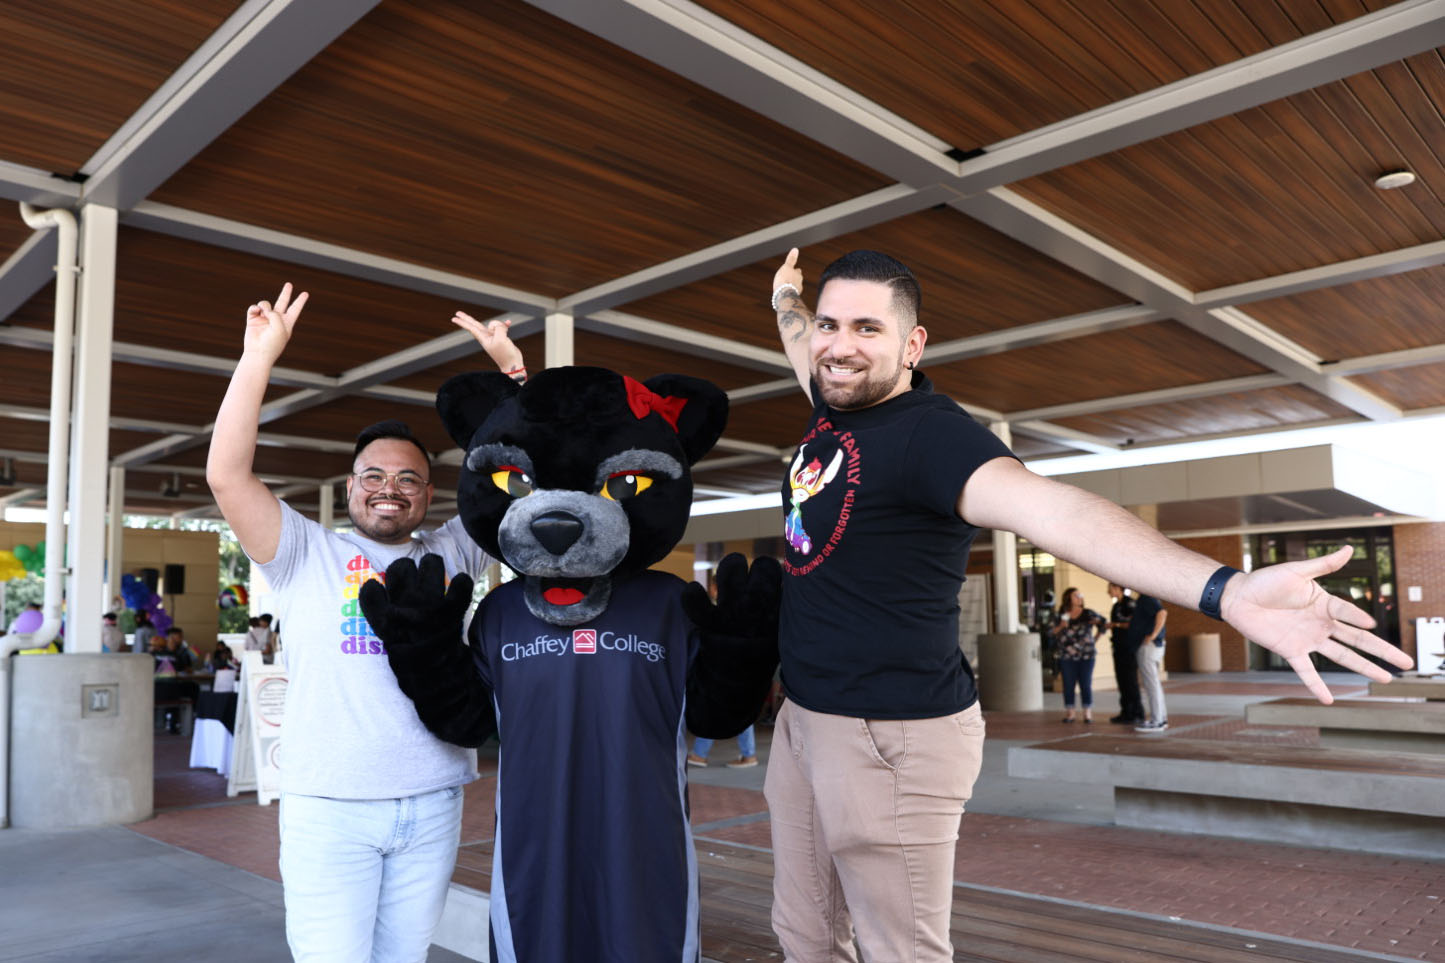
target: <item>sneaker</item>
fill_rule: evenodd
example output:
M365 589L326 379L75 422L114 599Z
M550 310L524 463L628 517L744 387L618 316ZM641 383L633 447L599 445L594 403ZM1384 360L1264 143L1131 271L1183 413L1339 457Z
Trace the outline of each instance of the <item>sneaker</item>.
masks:
M1168 728L1168 722L1166 720L1157 722L1145 722L1135 727L1135 732L1144 732L1149 733L1156 732L1160 732Z
M703 767L707 767L708 763L705 757L699 756L693 753L689 752L686 757L687 766Z
M727 768L737 768L737 769L754 767L758 765L758 760L756 756L742 756L735 760L726 763Z

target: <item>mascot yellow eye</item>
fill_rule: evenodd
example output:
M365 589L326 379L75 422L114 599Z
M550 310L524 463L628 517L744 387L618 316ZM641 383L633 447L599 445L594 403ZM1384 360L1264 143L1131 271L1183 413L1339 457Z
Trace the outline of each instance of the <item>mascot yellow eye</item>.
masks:
M604 498L619 502L635 496L648 489L653 483L652 478L646 475L634 472L620 472L610 476L604 484L600 493Z
M497 488L511 496L520 498L533 493L533 483L531 477L515 466L504 466L491 473L491 480Z

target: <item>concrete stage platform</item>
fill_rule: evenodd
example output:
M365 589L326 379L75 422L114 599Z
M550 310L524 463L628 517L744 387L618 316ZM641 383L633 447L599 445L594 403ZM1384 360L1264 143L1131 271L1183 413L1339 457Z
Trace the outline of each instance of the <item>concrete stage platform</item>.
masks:
M1050 694L1042 712L991 714L983 773L962 826L957 869L959 960L1067 960L1063 947L1043 945L1017 951L962 942L966 933L1024 919L1044 898L1077 925L1072 914L1084 913L1091 926L1126 935L1132 951L1113 958L1146 958L1157 927L1184 924L1200 949L1178 959L1424 960L1445 963L1445 862L1129 829L1112 826L1112 794L1105 788L1008 778L1007 749L1082 730L1061 724L1058 696ZM0 830L0 960L50 961L129 960L222 963L287 959L276 859L276 808L256 806L252 795L229 801L215 772L187 769L188 741L162 734L156 739L156 817L133 826L57 833ZM1313 730L1247 725L1242 708L1253 701L1305 694L1286 674L1175 675L1166 688L1174 738L1217 739L1254 744L1314 745ZM765 767L732 771L721 765L736 749L727 741L713 748L714 766L691 770L694 828L701 845L736 860L750 853L769 857L769 828L761 790ZM468 789L462 841L482 853L491 841L491 774ZM706 925L703 954L728 963L734 958L727 933ZM1337 697L1363 694L1366 685L1355 676L1329 676ZM749 930L760 941L766 936L766 905L751 904ZM1104 720L1115 711L1112 693L1102 694L1094 713ZM466 958L434 946L431 961ZM771 731L759 727L760 752L765 759ZM1124 735L1124 729L1100 722L1091 727ZM753 904L765 900L766 886L754 886Z

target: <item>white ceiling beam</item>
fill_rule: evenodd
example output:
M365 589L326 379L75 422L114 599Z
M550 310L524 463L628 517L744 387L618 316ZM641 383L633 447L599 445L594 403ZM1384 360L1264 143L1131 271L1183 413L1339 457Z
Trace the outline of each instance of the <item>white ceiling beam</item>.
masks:
M558 308L578 316L616 307L785 252L792 247L803 247L933 207L958 195L941 185L920 189L897 184L764 228L562 298Z
M57 236L53 229L34 231L0 266L0 321L4 321L54 279L57 257Z
M351 369L339 376L331 386L320 388L306 388L261 405L259 424L264 425L291 415L367 389L405 375L481 350L468 332L458 330ZM175 434L113 457L112 464L128 467L136 467L207 442L215 426L211 422L193 434ZM503 319L516 321L527 320L516 315L501 315ZM348 452L352 444L348 442L344 446Z
M1011 327L941 343L925 348L924 365L946 363L1127 328L1163 320L1166 316L1151 307L1128 305Z
M1445 263L1445 241L1436 241L1397 250L1200 292L1194 295L1194 304L1207 308L1239 305L1271 299L1434 267Z
M955 186L967 193L976 193L1115 151L1332 82L1445 45L1445 0L1410 0L1262 52L987 147L986 153L963 162Z
M1120 451L1120 446L1098 436L1041 421L1010 421L1009 426L1013 433L1062 444L1086 451L1097 453L1108 453Z
M1270 373L1120 395L1085 401L1060 404L1010 412L1008 416L1011 421L1031 421L1067 418L1153 405L1195 400L1238 392L1259 390L1293 384L1292 379L1278 373Z
M1320 366L1324 373L1335 376L1349 376L1370 374L1384 371L1445 362L1445 343L1351 358L1333 362L1324 362Z
M329 0L324 4L301 0L246 0L175 72L80 170L89 176L82 188L81 201L124 210L137 204L376 5L377 0Z
M791 376L770 381L728 390L727 395L731 406L788 395L799 390L799 383L796 377Z
M56 174L0 160L0 198L27 203L43 208L75 206L80 193L79 185Z
M527 317L541 317L556 310L555 299L412 263L297 235L145 200L120 217L123 224L131 226L383 284L454 300L467 305L515 311Z
M691 468L694 474L716 470L732 468L747 465L763 463L778 463L782 462L782 456L759 453L741 453L737 454L708 458L696 464Z
M236 366L236 359L123 342L114 342L112 355L113 361L220 376L229 378ZM0 326L0 344L49 351L53 345L53 332L45 328ZM271 373L271 384L322 389L336 388L341 383L339 378L293 368L275 367ZM374 385L355 392L361 396L421 406L433 406L436 393L388 385Z
M1309 387L1374 420L1388 420L1400 417L1401 409L1343 378L1322 374L1319 365L1295 346L1238 310L1233 308L1207 309L1194 305L1192 292L1014 192L999 188L953 202L954 207L983 223L1105 285L1110 286L1180 322L1200 334L1252 360Z
M800 61L689 0L530 0L534 5L852 157L902 183L919 188L943 183L967 193L980 192L1196 125L1445 45L1445 0L1411 0L1119 102L992 145L948 144ZM986 153L959 163L946 155L951 148L967 150L983 147Z
M618 338L773 373L792 373L792 367L781 350L769 349L614 310L607 310L593 313L576 319L577 327ZM771 324L764 303L760 315L760 324Z

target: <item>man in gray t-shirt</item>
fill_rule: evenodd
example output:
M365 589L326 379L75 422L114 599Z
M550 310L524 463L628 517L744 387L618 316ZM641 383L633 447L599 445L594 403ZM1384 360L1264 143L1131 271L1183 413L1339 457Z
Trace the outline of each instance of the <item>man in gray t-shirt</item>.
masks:
M242 547L277 591L286 632L287 696L281 745L281 854L288 943L296 960L423 960L445 903L460 834L463 784L476 778L475 754L437 739L422 726L411 703L398 688L381 641L371 632L356 600L362 582L383 576L392 560L440 554L448 577L479 572L488 560L454 519L435 532L415 536L432 498L429 454L402 422L373 424L358 437L346 493L353 533L337 533L306 519L277 499L252 471L261 405L272 369L284 349L308 295L292 298L288 283L274 305L262 301L248 309L243 352L215 422L206 479ZM459 320L505 371L524 378L520 352L507 337L505 323L482 324Z

